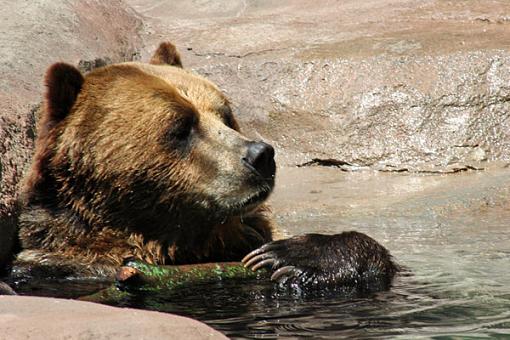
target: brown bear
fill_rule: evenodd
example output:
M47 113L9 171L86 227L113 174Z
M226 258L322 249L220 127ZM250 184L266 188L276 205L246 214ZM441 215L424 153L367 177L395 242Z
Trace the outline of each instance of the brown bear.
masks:
M24 208L20 217L19 236L21 250L16 259L15 265L79 276L112 276L126 258L135 258L152 264L169 265L241 260L245 255L273 240L274 228L265 203L274 186L275 172L274 150L268 143L250 140L241 134L228 100L213 83L182 68L181 58L172 43L162 43L148 64L132 62L112 65L97 69L84 76L74 67L63 63L54 64L47 72L45 106L39 122L35 153L24 191ZM279 280L293 278L304 284L322 281L343 283L365 277L391 278L397 270L388 252L368 236L353 232L337 235L308 235L270 243L245 258L246 265L255 269L267 265L276 271L272 278Z

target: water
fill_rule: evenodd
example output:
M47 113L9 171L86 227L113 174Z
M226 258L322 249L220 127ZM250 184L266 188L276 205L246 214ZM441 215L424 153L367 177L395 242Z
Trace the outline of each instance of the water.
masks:
M306 295L283 291L269 282L252 280L205 283L162 294L137 293L120 301L116 305L170 312L198 319L221 331L231 338L298 338L305 337L338 339L343 337L364 338L432 338L436 339L479 338L510 339L510 202L510 171L505 169L443 176L398 175L369 172L361 173L343 173L333 169L312 168L308 169L284 169L271 203L283 234L290 235L311 232L333 233L355 229L369 234L390 249L398 263L410 269L410 273L398 276L389 291L370 293L321 293ZM65 284L68 296L75 288L77 296L94 287L81 286L73 282ZM39 290L30 294L53 295L39 285Z

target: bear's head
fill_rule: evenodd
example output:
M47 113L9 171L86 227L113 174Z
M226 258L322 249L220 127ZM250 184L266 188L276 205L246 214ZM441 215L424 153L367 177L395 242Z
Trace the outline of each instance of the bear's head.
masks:
M263 142L249 140L241 134L227 98L213 83L182 68L180 57L171 43L162 43L148 65L134 62L111 65L97 69L84 76L74 67L61 63L53 65L48 71L46 77L47 90L45 111L40 120L36 152L31 172L26 187L27 199L30 204L54 205L55 209L65 209L89 226L97 223L144 228L151 224L177 224L221 221L232 216L241 216L257 208L269 195L274 185L275 167L273 147Z

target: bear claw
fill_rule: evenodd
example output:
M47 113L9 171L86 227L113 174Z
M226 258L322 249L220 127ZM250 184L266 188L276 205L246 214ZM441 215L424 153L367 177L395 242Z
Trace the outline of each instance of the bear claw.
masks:
M254 271L258 270L258 269L263 267L267 265L269 265L272 267L275 263L275 259L271 258L269 258L255 264L251 269Z
M250 268L254 271L263 266L270 263L272 264L274 263L274 259L273 259L271 254L267 253L263 253L252 257L246 257L243 259L244 267L246 268Z
M282 280L280 279L284 279L284 282L288 277L293 276L297 276L299 275L301 271L295 267L293 266L287 266L280 268L273 273L270 278L272 281L276 281L281 282Z
M263 253L267 253L267 252L278 248L280 247L276 245L272 242L273 243L267 243L264 245L254 250L245 256L241 261L241 262L245 263L247 262L253 257L257 255L259 255Z

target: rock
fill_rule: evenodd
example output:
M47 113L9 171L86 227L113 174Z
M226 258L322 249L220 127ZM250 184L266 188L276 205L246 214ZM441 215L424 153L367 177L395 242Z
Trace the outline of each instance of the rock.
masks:
M0 282L0 295L17 295L15 291L8 285L5 283L1 281Z
M0 296L0 339L14 340L19 339L142 339L227 339L223 334L200 322L188 318L157 312L139 310L128 308L117 308L93 303L60 299L18 296Z
M154 2L152 6L141 0L128 0L146 19L144 38L148 47L154 47L163 37L173 40L184 54L182 61L221 85L231 97L246 131L251 135L264 137L277 145L279 165L293 165L307 162L314 158L335 159L366 166L389 165L397 167L420 167L420 163L432 163L439 167L445 167L452 162L468 163L472 160L510 160L510 121L507 116L510 109L510 59L506 39L510 31L510 21L504 13L510 13L510 3L502 0L492 1L490 7L483 1L458 2L409 0L388 0L365 2L350 0L332 3L286 0L277 3L233 1L226 5L216 0L203 1L199 3L184 1ZM485 151L485 157L469 151L479 147Z
M469 155L469 158L474 161L480 162L488 160L487 159L486 151L479 147L476 147L472 149Z

